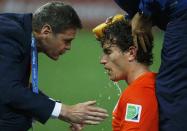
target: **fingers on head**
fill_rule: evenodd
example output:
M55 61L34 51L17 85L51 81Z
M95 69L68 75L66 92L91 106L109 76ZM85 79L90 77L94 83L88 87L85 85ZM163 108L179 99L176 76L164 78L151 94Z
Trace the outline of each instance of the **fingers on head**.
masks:
M147 53L147 51L150 47L152 45L153 39L152 35L148 36L150 35L144 34L138 34L136 38L137 44L137 45L141 46L141 47L145 53L146 51Z

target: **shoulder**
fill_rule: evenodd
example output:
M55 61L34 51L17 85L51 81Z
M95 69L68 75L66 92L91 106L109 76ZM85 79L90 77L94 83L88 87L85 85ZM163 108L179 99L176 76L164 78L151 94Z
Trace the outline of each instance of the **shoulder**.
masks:
M5 14L0 14L0 43L18 43L22 46L25 46L25 42L26 43L30 42L32 29L32 14L23 14L7 13L3 13Z
M31 28L32 19L32 15L30 14L23 14L7 13L3 13L5 14L0 14L0 24L1 24L0 28L1 34L4 33L8 32L11 35L13 35L13 33L15 33L14 35L17 35L18 34L25 31L30 29L31 32L32 26Z
M126 98L128 102L139 103L139 104L148 105L145 103L153 103L151 102L156 101L155 84L156 77L156 73L151 72L147 72L138 79L133 82L129 87L127 87L125 95L126 95ZM148 98L150 99L147 99Z

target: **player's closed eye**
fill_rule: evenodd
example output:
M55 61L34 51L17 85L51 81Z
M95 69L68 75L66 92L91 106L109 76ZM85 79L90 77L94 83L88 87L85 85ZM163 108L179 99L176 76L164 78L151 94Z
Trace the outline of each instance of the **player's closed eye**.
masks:
M109 49L103 49L104 54L107 54L108 55L112 53L113 52Z

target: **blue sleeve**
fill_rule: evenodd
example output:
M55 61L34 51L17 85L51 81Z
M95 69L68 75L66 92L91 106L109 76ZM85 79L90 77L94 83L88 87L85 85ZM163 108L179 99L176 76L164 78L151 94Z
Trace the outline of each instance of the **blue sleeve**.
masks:
M128 13L130 19L131 18L136 14L136 12L140 11L139 10L139 6L140 0L114 0L119 6L119 7Z
M131 18L138 12L142 12L146 15L150 16L160 8L160 1L154 0L114 0L120 7L121 8L128 13L129 17Z
M153 20L154 25L157 25L159 28L164 29L165 29L169 19L168 18L167 14L164 12L162 11L166 9L168 4L171 3L172 3L173 0L114 0L121 8L129 14L129 18L131 19L137 12L142 12L144 15L151 16Z
M130 18L132 18L136 12L142 12L146 15L150 16L154 14L154 15L161 11L161 10L165 9L166 6L168 2L168 0L114 0L121 8L129 14Z
M141 12L148 16L151 16L156 14L156 15L166 8L166 3L167 5L168 0L140 0L139 9Z
M139 6L140 11L142 12L147 16L151 16L152 14L152 12L150 6L151 5L153 1L151 0L141 0Z
M145 15L147 16L151 16L153 23L153 25L155 25L159 27L160 29L165 30L168 22L169 20L169 18L167 12L163 11L166 10L168 8L168 4L174 0L168 0L170 1L166 0L141 0L139 6L140 11Z

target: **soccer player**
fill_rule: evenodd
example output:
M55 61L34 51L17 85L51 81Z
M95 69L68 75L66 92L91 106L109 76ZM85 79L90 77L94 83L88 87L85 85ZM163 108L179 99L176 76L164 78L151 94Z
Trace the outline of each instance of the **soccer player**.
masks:
M132 18L132 32L135 37L135 41L141 41L141 44L145 51L151 39L150 31L151 27L155 25L164 30L165 32L163 45L161 57L161 65L157 76L156 83L156 94L158 99L159 107L159 121L160 131L187 131L187 123L186 125L187 118L185 115L187 111L187 84L186 80L187 76L187 42L187 0L115 0L117 4L129 14L129 18Z
M113 116L112 125L113 131L158 131L158 108L157 101L155 93L155 85L156 73L150 72L149 67L152 63L152 47L153 42L151 40L150 42L146 53L141 46L138 49L133 40L132 33L130 23L125 19L124 19L123 15L117 15L110 18L104 23L99 25L95 28L93 30L96 36L97 40L99 40L103 49L103 54L99 63L103 64L105 69L108 73L110 79L115 82L120 80L124 80L127 82L128 86L122 93L113 112Z

